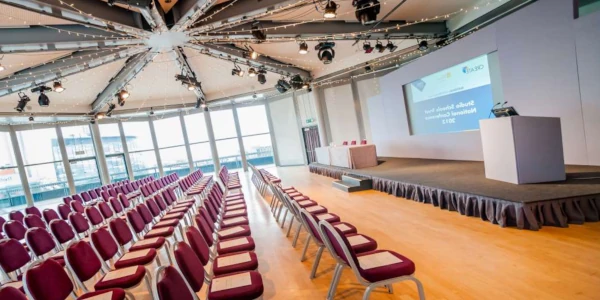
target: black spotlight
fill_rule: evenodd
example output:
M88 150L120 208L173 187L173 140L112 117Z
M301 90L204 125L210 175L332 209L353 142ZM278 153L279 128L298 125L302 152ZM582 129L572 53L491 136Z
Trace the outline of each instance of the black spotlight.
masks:
M333 60L335 56L335 52L333 48L336 44L333 42L321 42L315 46L315 50L319 51L318 53L318 57L320 61L321 61L325 64L330 64Z
M23 112L25 109L25 107L30 100L30 98L25 94L21 92L18 94L20 98L17 105L14 109L19 112Z
M275 87L280 93L284 93L288 91L291 87L289 83L283 79L280 79L275 86Z
M48 97L45 93L45 92L52 91L52 89L48 87L42 85L34 88L30 91L33 93L35 93L39 92L40 94L39 98L38 99L38 104L42 107L48 107L50 103L50 101Z
M55 81L53 84L53 90L56 92L60 93L64 91L66 89L61 85L63 84L59 81Z
M153 108L152 106L149 113L149 115L154 115L155 111L154 113Z
M368 54L370 53L375 49L371 46L370 42L366 41L365 41L363 45L363 49L367 55Z
M207 107L206 105L206 101L205 98L201 97L197 99L195 106L196 109L200 108L204 108L203 109Z
M126 99L130 96L129 92L125 90L121 90L121 91L116 94L116 95L118 99L118 103L120 106L124 106L125 104Z
M266 79L266 71L262 69L258 71L258 82L261 84L265 84L267 80Z
M335 18L337 15L336 11L338 6L337 5L334 1L328 1L324 10L324 12L323 17L328 19Z
M234 67L231 72L232 76L236 76L243 77L244 73L244 72L238 65L234 63Z
M388 39L388 42L386 46L386 48L391 52L395 52L393 51L397 50L398 46L397 46L390 41Z
M428 42L424 40L419 43L418 49L421 51L426 51L428 48Z
M304 81L300 75L294 75L290 80L291 87L296 90L301 89L303 88L304 82Z
M299 54L302 54L303 55L308 53L308 46L306 42L301 42L299 45Z
M255 77L257 75L257 71L253 68L249 68L248 73L249 76L251 77Z
M386 48L381 42L377 41L375 48L379 53L383 53L384 52Z
M32 115L29 117L29 121L32 122L34 121L34 117Z
M252 36L260 41L262 41L266 40L266 33L258 21L257 21L253 23L251 27Z
M358 21L359 21L364 25L368 25L373 23L377 20L377 16L380 11L380 5L378 0L353 0L353 6L356 8L355 15Z
M111 102L108 106L108 109L106 113L106 116L111 117L113 111L116 107L116 105L112 103Z

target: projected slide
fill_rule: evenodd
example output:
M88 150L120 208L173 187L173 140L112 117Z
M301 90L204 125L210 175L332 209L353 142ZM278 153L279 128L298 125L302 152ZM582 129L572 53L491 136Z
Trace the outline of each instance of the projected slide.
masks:
M479 129L479 120L488 117L490 110L494 104L490 66L489 55L483 55L404 85L404 90L411 129L411 135L420 134L454 132Z

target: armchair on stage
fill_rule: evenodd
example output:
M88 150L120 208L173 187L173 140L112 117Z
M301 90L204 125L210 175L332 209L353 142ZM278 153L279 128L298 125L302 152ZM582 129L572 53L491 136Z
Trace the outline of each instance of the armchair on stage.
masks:
M538 183L544 182L561 181L566 180L560 118L546 117L535 117L513 116L500 118L480 120L480 129L483 151L486 178L517 184Z

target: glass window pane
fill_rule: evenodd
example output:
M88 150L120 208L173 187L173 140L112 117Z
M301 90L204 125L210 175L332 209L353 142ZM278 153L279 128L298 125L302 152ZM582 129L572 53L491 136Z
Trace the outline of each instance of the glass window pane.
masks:
M124 131L128 148L130 152L136 151L153 149L154 148L151 134L149 124L146 120L141 122L123 122Z
M26 204L26 200L22 186L18 169L15 167L12 168L0 167L0 208L8 208L12 207Z
M99 127L104 153L106 155L118 153L123 153L123 147L122 143L118 124L100 124Z
M86 157L95 157L95 151L90 129L88 125L83 126L75 126L63 127L61 128L68 158L70 159L74 159Z
M9 132L0 132L0 168L4 167L17 166L16 160L14 156L14 153L10 136Z
M211 173L215 172L214 163L213 164L212 153L211 148L209 143L201 143L190 145L190 147L194 166L197 170L199 168L205 173Z
M230 138L238 136L237 135L232 109L228 109L226 110L212 111L210 113L214 134L216 140Z
M204 115L203 113L198 113L184 116L184 119L188 137L189 144L200 142L205 142L209 140L208 133L206 126Z
M128 176L124 155L114 156L106 157L106 161L109 175L111 182L116 182L124 180L129 178Z
M26 165L62 161L61 153L58 144L55 128L45 128L47 129L42 129L19 131L16 133L24 163Z
M153 176L158 179L159 173L157 162L155 155L154 150L150 150L148 151L138 152L134 153L130 153L131 162L134 176L135 180L148 176Z
M167 174L175 172L181 176L187 175L190 173L186 150L184 146L172 148L165 149L161 149L160 152L161 161L163 166L163 171Z
M242 136L258 134L263 133L268 133L269 129L266 111L264 105L255 105L257 106L252 106L237 108L237 112Z
M219 155L219 160L221 165L225 166L229 169L237 169L242 168L240 152L239 145L237 138L222 140L216 142L217 151Z
M157 140L158 146L160 148L175 146L184 144L183 136L181 126L180 117L172 117L170 118L161 119L153 121L154 128Z
M35 202L53 200L60 202L62 197L69 195L70 192L66 176L62 162L58 162L54 163L50 163L25 167L31 191Z
M70 164L76 188L76 192L80 192L92 189L102 185L99 173L97 162L95 158L93 159L88 159L84 160L72 161Z
M244 148L246 155L247 162L253 165L259 166L260 165L269 165L274 164L273 150L271 140L270 134L265 134L263 135L259 135L247 137L243 137Z

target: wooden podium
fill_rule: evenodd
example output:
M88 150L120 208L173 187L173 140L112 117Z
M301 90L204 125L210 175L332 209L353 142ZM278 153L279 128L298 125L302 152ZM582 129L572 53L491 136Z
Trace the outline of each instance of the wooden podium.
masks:
M566 177L563 150L560 118L548 117L537 117L514 116L480 120L480 129L483 151L486 178L518 184L564 181Z

